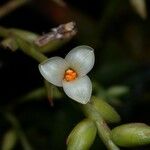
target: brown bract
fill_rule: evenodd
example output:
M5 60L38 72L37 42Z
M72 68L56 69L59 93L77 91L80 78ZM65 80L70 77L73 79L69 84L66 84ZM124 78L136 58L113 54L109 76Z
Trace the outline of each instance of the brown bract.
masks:
M51 32L43 35L39 37L35 40L35 44L40 47L45 45L49 42L54 40L58 40L67 39L72 37L77 33L76 26L75 22L70 22L65 24L64 24L57 26L59 27L53 28L52 28Z

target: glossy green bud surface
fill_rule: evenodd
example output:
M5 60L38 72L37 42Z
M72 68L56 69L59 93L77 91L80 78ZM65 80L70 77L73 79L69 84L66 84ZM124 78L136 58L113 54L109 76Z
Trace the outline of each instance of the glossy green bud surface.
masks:
M92 101L91 104L95 109L96 111L100 113L100 114L106 121L107 122L115 123L120 121L121 119L119 115L112 106L108 104L108 103L101 99L96 97L92 97Z
M119 146L126 147L141 146L141 145L150 144L150 126L147 125L143 123L129 123L131 124L127 124L119 126L113 129L111 133L111 137L114 143Z
M78 124L77 125L72 131L69 136L67 140L67 150L88 150L90 148L94 141L96 134L97 130L95 125L93 121L89 119L85 119Z

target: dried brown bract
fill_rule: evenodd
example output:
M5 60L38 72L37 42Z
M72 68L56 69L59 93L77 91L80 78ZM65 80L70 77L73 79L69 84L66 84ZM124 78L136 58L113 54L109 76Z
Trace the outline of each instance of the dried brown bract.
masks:
M50 33L45 34L39 37L35 40L35 44L40 47L45 45L49 42L54 40L58 40L67 39L72 37L77 33L76 26L75 22L70 22L65 24L64 24L57 26L59 27L53 28L52 28Z

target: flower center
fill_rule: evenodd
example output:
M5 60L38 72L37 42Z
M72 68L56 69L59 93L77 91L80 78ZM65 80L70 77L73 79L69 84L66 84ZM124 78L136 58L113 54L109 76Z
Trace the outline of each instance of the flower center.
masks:
M64 78L66 81L71 81L76 79L77 78L77 74L76 71L75 71L72 69L68 69L65 71Z

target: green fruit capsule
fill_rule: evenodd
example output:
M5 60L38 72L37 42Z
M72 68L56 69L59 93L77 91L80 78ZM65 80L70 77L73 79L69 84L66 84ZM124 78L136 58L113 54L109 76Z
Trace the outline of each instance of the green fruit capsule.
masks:
M115 123L119 122L121 119L119 115L112 106L108 104L108 103L101 99L96 97L92 97L91 105L93 106L98 113L100 113L100 114L104 119L106 122Z
M150 126L147 125L143 123L129 123L131 124L126 124L119 126L115 128L111 131L111 136L112 140L116 145L124 147L128 147L139 146L143 145L150 144Z
M85 119L78 124L77 125L72 131L68 137L67 142L67 150L88 150L90 148L94 141L96 135L97 129L93 121L89 119Z

